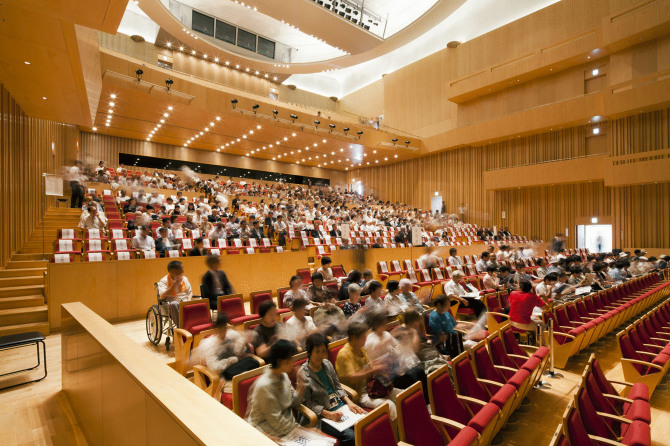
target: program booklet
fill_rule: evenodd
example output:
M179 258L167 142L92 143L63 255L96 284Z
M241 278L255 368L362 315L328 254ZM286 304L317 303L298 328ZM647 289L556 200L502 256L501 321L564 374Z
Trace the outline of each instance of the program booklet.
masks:
M341 432L351 427L358 421L366 416L366 414L355 414L351 411L347 405L344 405L336 410L342 412L343 416L339 422L337 422L324 418L322 419L322 423L326 423L333 427Z
M336 439L331 437L326 436L300 426L295 428L292 432L282 438L278 443L282 446L334 446L336 443Z

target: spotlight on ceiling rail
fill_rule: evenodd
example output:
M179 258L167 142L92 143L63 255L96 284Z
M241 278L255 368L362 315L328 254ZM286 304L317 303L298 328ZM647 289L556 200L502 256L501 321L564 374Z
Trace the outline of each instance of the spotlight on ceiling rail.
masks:
M255 114L256 114L258 109L259 109L260 105L258 104L256 104L252 106L253 112Z
M277 111L279 110L273 109L272 111L274 119L276 119L279 112Z
M315 127L317 130L320 123L320 121L318 120L314 120Z
M171 78L169 78L165 80L165 84L168 92L169 92L171 87L174 82Z
M291 114L290 117L291 118L293 123L295 123L295 120L299 119L298 118L298 116L294 114Z
M332 132L336 127L335 125L331 123L330 125L329 123L330 133L332 133Z
M237 103L238 105L238 100L236 99L232 99L231 102L233 110L237 109L236 108Z
M140 82L143 74L143 70L141 69L137 69L135 72L137 79L138 82Z
M397 142L399 140L397 139L399 138L393 138L392 140L394 146Z
M346 136L347 134L350 130L350 128L346 127L344 128L343 129L343 130L345 134Z

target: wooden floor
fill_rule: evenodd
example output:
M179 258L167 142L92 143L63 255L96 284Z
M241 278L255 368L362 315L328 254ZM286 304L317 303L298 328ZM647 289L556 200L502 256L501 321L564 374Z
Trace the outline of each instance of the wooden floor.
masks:
M41 382L6 390L0 392L0 446L19 445L86 445L69 405L61 390L61 342L59 333L46 337L47 349L48 377ZM544 389L535 389L529 394L528 401L519 408L508 425L496 438L494 444L543 446L548 444L559 422L569 399L576 390L589 352L575 357L569 362L567 370L557 370L555 378L547 377L548 386ZM652 399L652 437L654 446L670 445L670 391L668 385L670 378L666 379L656 390ZM147 342L143 320L115 324L119 329L147 350L147 354L152 354L166 363L172 361L173 352L166 352L163 343L157 348ZM618 358L615 335L610 335L591 348L600 360L608 376L613 379L622 379L621 367L617 364ZM21 349L2 353L0 360L0 374L23 363L29 365L34 358L34 349ZM0 385L9 384L5 379Z

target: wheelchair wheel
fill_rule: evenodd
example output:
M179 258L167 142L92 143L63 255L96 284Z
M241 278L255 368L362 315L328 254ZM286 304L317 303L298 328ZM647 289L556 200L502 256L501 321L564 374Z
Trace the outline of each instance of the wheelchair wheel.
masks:
M152 344L157 345L160 343L162 335L162 318L160 314L160 311L157 305L153 305L147 312L146 319L146 332L149 340Z

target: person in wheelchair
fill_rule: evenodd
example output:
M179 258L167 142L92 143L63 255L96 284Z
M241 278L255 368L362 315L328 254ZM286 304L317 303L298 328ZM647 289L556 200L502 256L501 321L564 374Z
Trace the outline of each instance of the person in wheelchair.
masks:
M184 275L184 270L182 262L174 260L168 263L167 269L169 273L158 282L158 287L159 299L168 301L170 316L175 326L179 325L179 302L191 299L193 295L190 283Z

